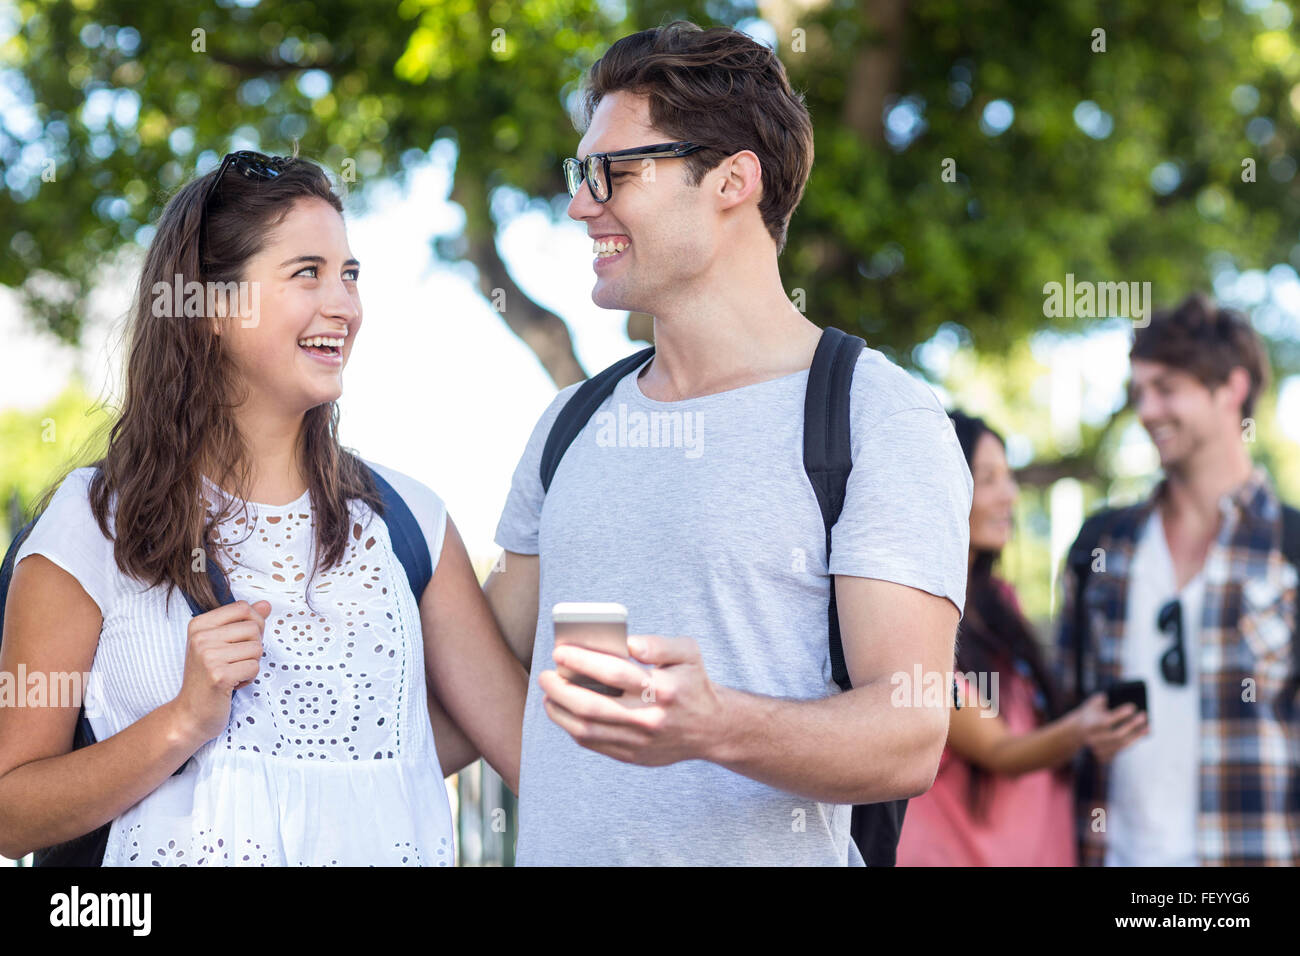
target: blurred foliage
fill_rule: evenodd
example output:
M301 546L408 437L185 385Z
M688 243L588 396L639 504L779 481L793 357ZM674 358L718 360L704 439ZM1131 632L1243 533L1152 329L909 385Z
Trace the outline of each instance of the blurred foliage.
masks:
M818 166L791 240L790 274L813 283L813 300L838 320L856 314L870 339L909 349L947 320L966 326L979 350L996 353L1050 324L1078 328L1091 323L1044 319L1042 285L1074 273L1079 279L1151 281L1157 301L1170 302L1208 284L1207 258L1216 251L1257 267L1291 256L1300 221L1295 162L1274 167L1282 182L1269 173L1269 163L1294 150L1296 134L1291 94L1300 75L1300 58L1289 37L1230 3L1177 4L929 2L907 4L904 51L886 142L873 147L856 131L834 121L843 101L842 80L865 38L851 27L853 3L835 0L807 19L809 55L785 57L795 80L806 84L818 134ZM821 249L848 238L854 256L832 272ZM1255 145L1246 132L1254 118L1266 118L1271 134ZM1257 182L1242 183L1242 159L1257 159ZM943 160L955 161L956 183L941 181ZM1093 52L1095 29L1105 30L1105 52Z
M4 85L25 109L7 109L0 125L0 283L21 289L33 320L68 342L80 340L87 292L111 251L148 242L162 205L178 186L237 145L287 153L292 145L326 165L362 206L367 184L404 179L441 141L457 147L452 198L465 212L462 230L429 239L444 260L466 259L500 283L496 231L524 207L564 217L566 199L558 162L577 145L570 109L583 72L618 36L677 18L734 25L771 38L814 119L817 161L781 263L787 290L803 289L809 317L858 332L899 362L919 370L1025 447L1026 476L1076 475L1088 484L1088 501L1139 494L1151 472L1125 470L1133 417L1117 406L1085 419L1074 442L1053 435L1043 360L1033 344L1044 330L1096 331L1100 320L1043 317L1044 283L1065 279L1152 282L1156 304L1170 304L1224 272L1300 263L1300 189L1295 158L1300 110L1300 52L1291 11L1281 3L1123 4L1108 0L1042 4L1028 0L789 0L673 2L658 0L425 0L141 5L131 0L20 0L13 9L17 31L0 49ZM1300 490L1300 461L1284 453L1271 418L1275 391L1262 403L1257 454L1293 501ZM1038 576L1046 563L1046 500L1027 487L1022 507L1028 531L1007 562ZM12 420L23 463L13 484L25 496L53 466L30 416ZM1300 368L1295 323L1273 322L1266 331L1278 379ZM949 367L939 372L912 350L948 328L961 345ZM569 370L506 316L558 382ZM1025 606L1042 611L1046 602L1031 593Z
M15 531L14 519L24 523L37 499L71 468L98 459L107 447L107 430L113 419L112 413L90 396L81 380L74 377L60 394L44 407L34 411L0 410L0 447L4 452L0 474L0 541L7 542Z
M809 316L858 331L901 363L944 322L960 323L981 352L1000 352L1039 328L1087 326L1089 320L1044 319L1042 286L1071 272L1081 279L1151 281L1162 303L1207 286L1214 253L1247 268L1289 260L1300 226L1295 149L1300 63L1290 13L1278 3L1247 13L1236 3L1162 4L991 2L984 0L663 3L586 0L405 0L395 3L331 0L283 4L142 5L130 0L21 0L18 30L1 53L37 118L29 127L7 118L0 132L1 283L23 288L36 319L70 342L79 338L85 289L104 253L125 242L146 242L164 198L199 167L208 168L236 139L282 153L293 140L341 176L354 166L358 185L405 175L442 138L458 144L453 197L466 210L463 234L441 237L439 253L490 268L494 189L505 185L562 217L565 199L558 163L577 143L567 110L583 70L619 35L676 17L746 26L761 14L815 121L817 162L782 263L787 289L805 289ZM1288 371L1299 367L1292 343L1275 343L1275 359ZM1245 158L1256 160L1256 182L1241 181ZM45 160L54 160L55 182L41 181ZM891 8L902 17L895 29L880 19ZM955 182L943 181L944 160L952 160Z
M0 165L8 188L0 193L0 219L6 223L5 245L14 253L0 263L0 283L23 287L37 318L66 340L76 341L84 318L78 306L104 253L124 242L146 243L166 197L196 173L214 165L236 140L271 152L288 153L293 142L346 183L397 177L423 161L436 138L453 138L461 148L457 182L466 192L467 231L491 230L485 187L508 181L540 194L562 189L557 155L573 138L556 94L564 79L576 79L603 35L589 28L596 5L590 0L542 0L514 13L505 2L327 2L256 6L80 2L26 2L19 5L22 26L3 51L4 64L20 69L39 127L0 133ZM54 159L55 182L42 182L40 175L47 159ZM498 23L509 24L498 53L491 49ZM44 273L70 281L61 284L45 279Z

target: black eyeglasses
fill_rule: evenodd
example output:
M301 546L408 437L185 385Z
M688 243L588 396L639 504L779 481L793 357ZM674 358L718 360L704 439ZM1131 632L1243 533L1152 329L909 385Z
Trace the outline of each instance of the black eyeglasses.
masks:
M263 180L271 180L279 177L291 160L285 157L271 156L248 150L242 150L226 154L215 177L208 189L204 199L205 210L228 169L233 168L248 179Z
M600 153L591 153L583 160L568 158L563 161L563 170L570 197L576 196L585 179L594 200L602 204L608 201L612 194L609 165L614 162L683 157L710 147L686 141L680 141Z
M1160 631L1168 636L1172 629L1173 646L1160 657L1161 672L1166 681L1172 685L1185 685L1187 681L1186 660L1181 601L1176 598L1163 605L1158 613L1157 623Z

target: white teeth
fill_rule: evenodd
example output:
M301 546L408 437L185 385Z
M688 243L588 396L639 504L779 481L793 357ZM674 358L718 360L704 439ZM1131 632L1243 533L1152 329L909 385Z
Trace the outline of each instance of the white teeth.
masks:
M298 344L305 347L319 346L327 346L341 349L346 339L321 336L299 339Z
M621 240L593 240L593 252L600 257L606 257L618 254L625 250L629 244Z

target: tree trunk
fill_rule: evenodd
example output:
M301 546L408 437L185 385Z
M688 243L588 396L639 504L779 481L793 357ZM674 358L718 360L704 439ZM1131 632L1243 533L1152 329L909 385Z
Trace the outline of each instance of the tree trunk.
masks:
M534 301L514 282L496 246L495 230L490 215L487 191L482 184L457 170L451 197L467 212L464 236L467 247L465 258L477 268L480 291L509 327L534 353L559 389L589 377L574 354L571 335L563 319Z
M859 0L864 25L869 32L866 43L862 45L852 66L844 107L844 123L871 144L883 142L883 109L887 96L898 91L903 51L903 31L906 0Z

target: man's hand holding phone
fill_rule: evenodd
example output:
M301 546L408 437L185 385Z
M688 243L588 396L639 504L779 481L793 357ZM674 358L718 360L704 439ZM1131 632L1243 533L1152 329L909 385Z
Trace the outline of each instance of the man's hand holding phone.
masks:
M611 639L609 632L626 634L626 610L620 605L561 605L552 610L557 629L553 656L558 670L542 672L538 679L548 716L584 747L622 761L647 766L660 766L688 759L708 759L721 734L723 704L716 689L706 675L696 642L690 638L641 635ZM573 628L574 623L600 626Z
M563 646L577 647L627 660L627 610L621 603L563 602L553 606L554 644L557 651ZM560 664L559 656L555 656L558 674L569 682L604 695L616 697L624 694L624 689L603 683L586 673L573 670Z

